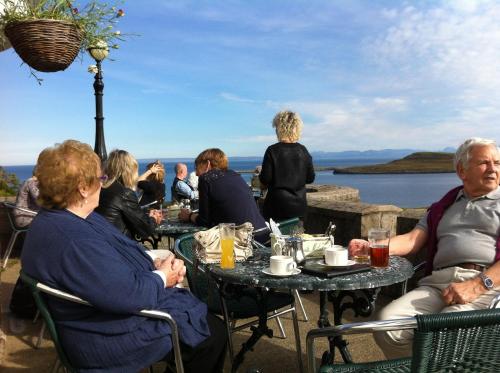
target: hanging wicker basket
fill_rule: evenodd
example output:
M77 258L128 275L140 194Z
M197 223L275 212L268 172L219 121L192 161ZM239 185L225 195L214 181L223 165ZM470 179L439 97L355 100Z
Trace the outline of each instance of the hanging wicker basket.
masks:
M8 23L5 28L5 33L13 47L17 53L25 63L34 69L43 72L53 72L65 70L74 60L78 54L82 40L82 35L74 23L67 21L47 19L39 19L37 20L30 20Z

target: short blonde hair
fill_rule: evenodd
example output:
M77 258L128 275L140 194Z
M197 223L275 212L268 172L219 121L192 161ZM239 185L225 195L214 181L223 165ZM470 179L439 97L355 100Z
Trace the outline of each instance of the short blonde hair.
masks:
M51 209L63 209L79 202L83 198L79 191L79 187L98 187L100 181L98 177L100 173L100 159L90 146L75 140L67 140L62 143L43 150L38 157L35 174L38 180L40 194L39 192L38 202L40 206Z
M107 188L116 181L121 182L126 187L133 190L136 190L138 177L138 162L131 154L124 150L115 149L110 153L106 163L106 173L108 177L108 181L103 186L103 188Z
M211 167L217 169L223 170L227 170L228 166L228 159L224 152L220 149L216 148L211 148L205 150L199 154L195 160L195 166L197 167L200 165L208 163L210 160Z
M280 142L285 140L293 142L297 142L300 138L302 130L303 124L302 120L299 115L300 114L290 111L279 111L275 116L273 120L272 125L276 130L277 137Z
M156 174L152 173L145 178L150 181L155 181L161 183L164 181L165 174L165 170L164 166L160 161L156 161L156 162L149 163L147 166L147 170L149 170L155 165L161 166L160 167L160 169Z

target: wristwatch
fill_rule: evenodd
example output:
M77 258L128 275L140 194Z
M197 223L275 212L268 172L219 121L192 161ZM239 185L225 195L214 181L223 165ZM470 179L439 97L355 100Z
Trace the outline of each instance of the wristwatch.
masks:
M481 273L477 276L482 280L483 284L487 290L491 290L494 288L494 284L492 279L488 276L483 273Z

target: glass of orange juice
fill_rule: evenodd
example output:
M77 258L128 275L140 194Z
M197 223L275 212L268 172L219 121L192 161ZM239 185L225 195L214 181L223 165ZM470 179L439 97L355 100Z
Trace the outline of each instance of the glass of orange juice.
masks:
M234 248L235 230L235 223L221 223L217 226L219 227L221 250L221 260L220 267L224 269L233 269L235 266Z

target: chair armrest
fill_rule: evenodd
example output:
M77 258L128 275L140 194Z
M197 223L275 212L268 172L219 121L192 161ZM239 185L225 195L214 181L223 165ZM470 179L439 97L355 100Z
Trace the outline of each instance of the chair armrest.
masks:
M58 290L41 283L37 283L36 287L43 292L61 299L64 299L72 302L90 306L92 306L90 303L74 295Z
M413 267L413 269L415 273L420 270L424 268L425 268L427 262L425 261L423 261L419 263Z
M179 334L176 322L175 321L170 314L162 311L154 310L143 310L139 312L139 315L151 318L161 319L167 322L171 328L172 334L172 340L176 365L176 369L177 373L183 373L184 371L182 361L181 351L179 339Z
M489 307L490 309L497 308L497 306L500 301L500 294L496 295L491 301Z
M8 202L3 202L3 205L8 208L19 210L21 211L35 216L36 214L37 216L38 212L25 208L19 207L12 203Z
M342 335L355 334L371 333L379 331L383 331L409 329L415 329L417 326L417 322L415 317L410 317L401 319L376 321L357 323L351 323L337 326L313 329L307 333L306 342L308 372L316 372L315 361L315 355L314 340L323 337L334 337Z

